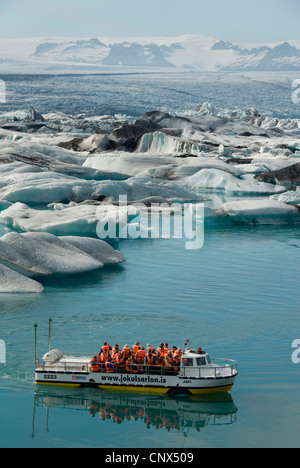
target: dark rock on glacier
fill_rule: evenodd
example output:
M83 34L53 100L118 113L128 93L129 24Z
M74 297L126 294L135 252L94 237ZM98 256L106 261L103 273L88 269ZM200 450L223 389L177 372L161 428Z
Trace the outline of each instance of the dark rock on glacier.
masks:
M294 189L300 185L300 162L291 166L264 174L260 174L256 176L257 180L269 183L282 185L290 189Z

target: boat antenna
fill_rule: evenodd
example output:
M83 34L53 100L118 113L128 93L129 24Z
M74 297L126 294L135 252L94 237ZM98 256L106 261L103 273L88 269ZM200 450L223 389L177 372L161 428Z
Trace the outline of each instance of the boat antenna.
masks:
M36 323L34 326L34 337L35 353L35 368L37 364L37 330L38 326Z
M188 345L191 346L190 340L188 339L187 339L184 344L184 346L183 344L184 348Z
M51 328L52 320L50 317L49 321L48 334L48 350L50 353L51 349Z

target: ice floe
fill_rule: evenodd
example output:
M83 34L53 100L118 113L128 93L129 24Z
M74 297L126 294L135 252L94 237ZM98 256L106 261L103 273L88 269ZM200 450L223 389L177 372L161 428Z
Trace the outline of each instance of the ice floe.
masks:
M38 282L20 274L5 266L0 264L0 293L41 293L45 288Z
M299 211L297 208L275 200L265 199L256 199L254 200L244 200L228 202L222 205L215 213L219 216L227 216L233 221L238 224L263 225L289 224L292 222L299 222Z
M147 206L140 213L149 212L151 203L164 203L166 211L173 212L167 204L192 202L205 204L206 225L214 226L219 223L233 223L258 225L299 223L299 177L300 145L297 137L300 126L298 120L273 119L262 116L254 110L218 112L207 103L189 115L175 116L159 111L152 111L135 120L108 116L90 117L53 114L41 115L38 111L17 112L0 116L0 217L1 233L6 229L12 231L0 238L0 292L41 292L44 286L31 279L47 276L76 274L94 271L106 265L124 262L122 254L97 238L99 225L115 221L117 225L132 221L131 230L146 229L133 216L128 218L128 208L118 204L120 196L126 199L129 206L140 201Z
M103 218L98 210L99 205L91 205L87 204L79 205L75 204L67 205L59 204L54 206L55 209L41 210L35 209L25 204L20 203L16 203L0 213L0 223L11 229L26 232L44 232L58 236L79 236L96 237L97 227L100 220L104 218L108 223L110 219L116 219L116 209L103 211ZM127 216L127 210L120 208L118 210L118 217Z
M71 237L68 241L47 233L20 233L12 232L7 234L0 239L0 264L24 276L33 278L56 275L71 275L89 272L102 268L105 264L120 263L124 261L122 255L105 242L98 239L81 238L77 240Z
M260 194L265 195L284 192L285 188L280 186L276 186L271 184L258 182L252 176L241 178L236 177L233 175L218 169L203 169L192 176L184 179L182 183L186 186L191 188L201 193L202 190L213 191L225 191L229 194L239 195L243 194L254 195Z

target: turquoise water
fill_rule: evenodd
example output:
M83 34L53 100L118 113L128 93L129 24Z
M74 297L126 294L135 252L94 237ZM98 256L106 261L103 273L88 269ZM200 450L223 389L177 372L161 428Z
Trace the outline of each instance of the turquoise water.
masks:
M0 338L7 343L7 364L0 364L0 447L167 447L176 448L199 447L298 447L300 406L299 396L300 366L292 363L292 341L300 338L299 321L299 258L300 236L297 227L278 227L260 228L237 227L207 230L204 248L198 251L186 251L184 240L155 240L123 241L115 246L125 255L126 262L122 265L87 275L44 282L46 291L40 295L0 295ZM163 397L124 395L91 390L63 390L39 388L34 385L34 341L33 324L38 323L38 349L40 357L48 348L48 320L52 317L52 346L67 352L97 353L103 340L122 345L126 342L130 344L137 340L155 345L163 341L181 346L188 337L194 347L200 345L214 356L236 359L239 364L239 375L230 399L222 397L183 400Z

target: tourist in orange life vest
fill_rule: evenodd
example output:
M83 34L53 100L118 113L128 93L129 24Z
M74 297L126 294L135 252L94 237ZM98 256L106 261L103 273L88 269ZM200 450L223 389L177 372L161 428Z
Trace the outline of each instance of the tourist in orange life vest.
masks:
M101 370L101 365L99 357L99 355L92 357L90 364L90 370L93 372L100 372Z
M161 353L163 356L166 356L167 354L170 350L170 348L169 348L167 343L165 343L163 347L163 349Z
M156 366L163 366L165 365L164 356L160 353L158 351L156 358Z
M111 348L107 342L104 342L104 343L101 349L101 362L103 363L107 362L106 361L110 356L110 354Z
M115 373L116 371L116 367L115 365L112 361L111 357L110 357L106 360L105 365L107 374L108 373Z
M112 350L112 355L111 353L112 361L116 361L117 354L120 352L119 347L119 345L117 344L115 344Z
M132 357L134 360L137 353L140 348L140 344L141 343L137 342L133 345L132 350Z
M131 353L130 349L126 343L122 351L123 355L127 358L130 358L131 357Z
M183 354L183 352L181 348L180 348L177 350L176 351L174 356L181 358Z
M138 370L136 365L132 363L132 359L130 358L128 358L126 362L125 368L128 373L134 373L134 374L138 373Z
M145 360L146 354L144 347L140 348L137 352L135 356L135 361L139 364L144 364Z
M164 349L164 345L162 342L161 344L157 349L157 354L162 354Z
M124 371L127 357L122 353L119 353L116 358L117 368L121 374Z
M131 358L129 358L131 357L127 358L125 366L125 370L129 373L131 373Z
M153 374L154 373L156 372L156 353L153 347L147 354L146 358L146 362L149 367L149 373Z

